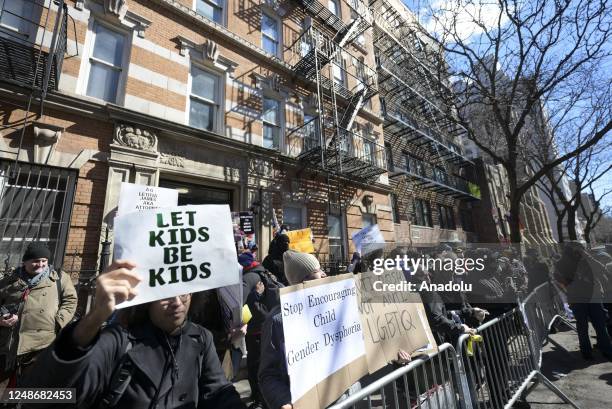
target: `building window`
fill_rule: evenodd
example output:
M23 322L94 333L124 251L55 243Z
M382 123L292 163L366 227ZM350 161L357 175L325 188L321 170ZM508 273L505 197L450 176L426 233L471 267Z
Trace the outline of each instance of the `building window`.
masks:
M473 222L472 213L471 211L466 209L462 209L460 212L463 230L472 232L475 231Z
M342 219L341 215L335 214L328 214L328 230L329 248L330 260L332 261L345 259L344 255L343 246L343 236Z
M443 205L438 205L438 209L440 222L440 228L445 229L455 230L456 228L453 209L451 207Z
M448 174L441 168L437 166L435 166L433 170L434 177L434 181L435 180L443 184L447 185L449 184L448 179Z
M265 51L275 56L279 56L280 32L278 19L275 18L265 13L262 13L261 29L262 35L262 46Z
M263 121L263 145L265 148L276 149L280 149L280 133L281 129L280 112L280 101L270 98L264 97L263 108L264 109L262 117Z
M363 137L364 154L364 158L363 159L370 164L375 166L379 166L378 165L376 158L376 143L367 137Z
M70 218L77 178L77 171L70 169L63 169L39 165L1 161L0 166L0 230L4 233L0 240L0 261L11 266L19 265L26 246L32 241L43 241L50 249L52 256L49 261L58 268L62 267L66 241L70 224Z
M223 14L224 0L196 0L196 11L197 13L206 17L211 20L220 24L223 24Z
M284 206L283 209L283 224L287 225L291 230L299 230L305 228L305 208L296 206Z
M89 72L86 91L86 95L100 99L109 102L116 103L119 89L125 71L124 66L126 42L126 36L95 21L93 29L93 45L91 54L89 58Z
M336 17L340 18L341 16L340 5L339 0L328 0L328 8Z
M414 224L421 226L433 227L433 224L431 214L431 208L429 202L424 200L418 199L414 201L415 213L415 219Z
M338 57L332 64L332 71L333 79L335 84L341 86L345 86L346 82L346 62L344 58Z
M34 7L39 6L32 2L21 0L0 0L0 34L7 34L5 36L11 37L13 36L12 32L20 33L14 39L26 39L31 35L30 31L34 25L35 17L33 17Z
M395 168L394 164L392 147L389 143L385 143L385 151L387 163L387 167L389 171L394 171Z
M190 98L189 121L190 126L211 131L217 130L216 121L219 105L219 76L199 68L191 66L191 89Z
M404 152L405 164L406 164L405 168L407 172L413 174L421 176L426 178L426 174L425 167L423 162Z
M391 195L391 202L393 218L393 222L396 223L400 223L400 218L399 203L397 195L393 192Z
M377 223L376 216L377 215L369 213L366 213L362 214L362 224L363 228L369 227L374 225Z

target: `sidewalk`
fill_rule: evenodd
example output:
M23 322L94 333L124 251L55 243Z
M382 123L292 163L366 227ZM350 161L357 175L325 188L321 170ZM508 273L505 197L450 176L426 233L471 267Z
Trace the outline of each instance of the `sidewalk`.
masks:
M561 331L550 337L566 350L549 343L545 346L542 359L542 372L549 379L582 409L604 409L612 407L612 362L605 360L597 349L593 350L594 361L585 361L579 350L577 335L574 331L567 330L563 325ZM515 403L514 408L546 409L571 408L571 405L564 404L562 400L542 384L538 384L527 396L526 403ZM596 342L594 332L591 326L592 344Z

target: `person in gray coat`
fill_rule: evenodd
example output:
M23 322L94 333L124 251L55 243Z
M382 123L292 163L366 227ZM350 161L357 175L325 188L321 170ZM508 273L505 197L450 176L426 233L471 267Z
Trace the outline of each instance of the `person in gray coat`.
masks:
M244 409L244 405L232 384L226 379L215 351L211 332L187 320L191 294L172 297L130 308L123 324L114 324L99 330L115 309L115 305L135 296L139 277L133 270L135 265L127 261L116 261L107 272L97 277L95 307L80 321L67 326L55 342L21 381L19 387L42 388L76 388L76 402L73 407L81 409L91 408L148 409L179 408L183 409L210 408ZM44 404L36 403L32 408L43 408ZM71 406L62 403L62 408Z

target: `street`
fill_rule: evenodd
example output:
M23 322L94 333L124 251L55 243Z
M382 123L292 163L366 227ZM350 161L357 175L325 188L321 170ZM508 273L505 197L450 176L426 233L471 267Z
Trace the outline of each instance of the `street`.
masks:
M593 352L594 361L585 361L581 356L578 345L578 339L576 333L563 327L559 332L551 335L552 340L559 344L562 348L556 346L549 342L544 348L542 368L543 374L558 387L581 408L598 409L610 408L612 404L612 362L605 360L596 348ZM546 409L571 407L540 383L530 391L526 400L527 404L522 403L515 404L514 408ZM594 331L591 326L592 344L596 343Z

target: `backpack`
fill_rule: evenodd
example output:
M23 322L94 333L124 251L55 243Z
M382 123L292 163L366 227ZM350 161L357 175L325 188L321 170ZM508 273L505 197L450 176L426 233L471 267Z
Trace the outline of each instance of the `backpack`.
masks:
M261 280L264 285L265 289L272 289L272 290L284 287L284 286L276 277L276 276L268 271L255 270L254 272L256 272L259 276Z

